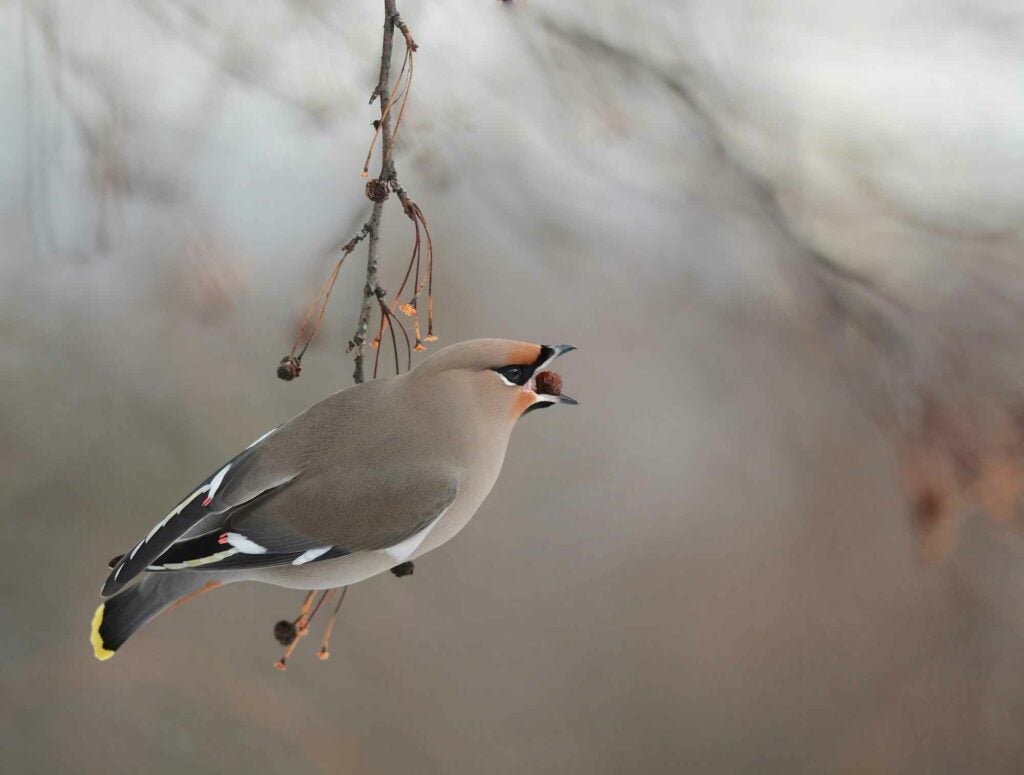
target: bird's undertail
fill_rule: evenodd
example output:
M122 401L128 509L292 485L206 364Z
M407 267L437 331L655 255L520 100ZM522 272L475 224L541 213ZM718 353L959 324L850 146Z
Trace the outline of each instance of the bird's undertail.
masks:
M96 659L107 660L141 627L164 610L185 602L219 585L220 581L210 579L209 574L182 572L178 573L150 573L145 575L139 583L104 601L96 610L92 619L90 639Z

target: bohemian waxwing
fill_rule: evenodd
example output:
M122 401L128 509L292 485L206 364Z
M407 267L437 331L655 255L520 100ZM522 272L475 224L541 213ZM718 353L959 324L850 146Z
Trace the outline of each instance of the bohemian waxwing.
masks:
M519 418L533 409L575 401L536 377L555 358L576 348L568 345L547 346L497 339L480 339L454 345L437 352L407 374L357 385L327 397L290 421L266 433L208 477L127 553L115 561L101 593L107 600L96 609L90 638L97 658L105 661L142 625L175 602L221 583L248 580L307 590L336 588L360 581L439 547L462 529L477 510L499 476L511 431ZM139 584L125 588L141 574Z

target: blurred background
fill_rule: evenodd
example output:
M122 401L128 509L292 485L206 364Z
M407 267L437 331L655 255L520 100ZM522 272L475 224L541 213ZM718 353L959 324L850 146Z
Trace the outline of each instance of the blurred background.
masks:
M317 628L280 674L273 622L296 613L302 595L259 585L234 585L153 621L107 664L93 660L87 634L108 558L126 549L202 478L258 435L352 381L345 345L355 328L366 251L349 259L299 381L284 384L273 376L316 289L369 210L359 175L378 108L366 104L380 64L381 1L26 0L0 5L0 304L3 605L0 724L6 768L19 772L617 773L622 772L1014 772L1024 758L1024 545L1015 527L1023 478L1024 12L1016 1L660 0L642 3L398 2L421 48L396 158L400 179L429 218L436 252L436 346L487 335L580 346L558 369L581 408L530 414L514 435L501 481L469 527L401 580L386 574L350 589L327 663L314 658ZM382 285L396 289L413 241L411 227L393 200L383 214Z

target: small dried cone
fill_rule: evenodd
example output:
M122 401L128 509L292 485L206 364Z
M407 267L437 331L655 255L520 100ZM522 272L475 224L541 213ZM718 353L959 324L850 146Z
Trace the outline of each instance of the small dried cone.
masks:
M561 396L562 386L562 379L559 374L552 371L542 371L535 376L535 383L537 392L549 395Z
M390 192L388 184L379 178L370 180L366 183L365 191L368 199L376 203L382 203L388 199Z

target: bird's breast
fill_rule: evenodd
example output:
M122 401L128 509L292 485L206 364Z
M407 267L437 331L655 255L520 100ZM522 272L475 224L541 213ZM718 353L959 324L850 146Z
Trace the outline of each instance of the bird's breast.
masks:
M461 480L457 496L448 509L436 522L409 558L414 559L442 545L462 530L478 510L497 480L504 458L505 444L499 449L493 450L477 459L474 464L466 469Z

